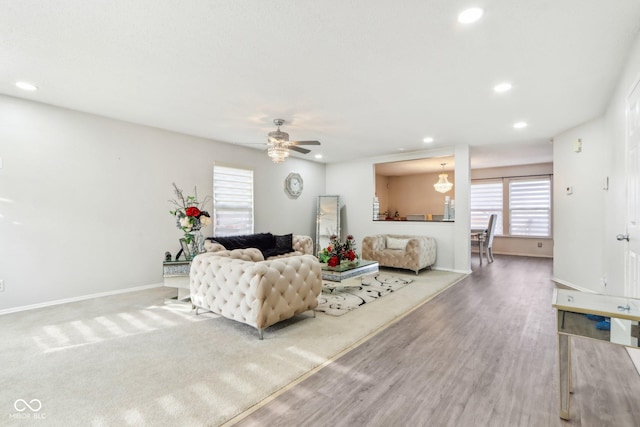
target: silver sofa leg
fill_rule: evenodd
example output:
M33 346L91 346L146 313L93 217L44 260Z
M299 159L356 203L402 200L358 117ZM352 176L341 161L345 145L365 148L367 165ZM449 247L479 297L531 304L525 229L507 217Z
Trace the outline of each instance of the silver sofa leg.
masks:
M263 328L258 328L258 330L259 340L263 340Z

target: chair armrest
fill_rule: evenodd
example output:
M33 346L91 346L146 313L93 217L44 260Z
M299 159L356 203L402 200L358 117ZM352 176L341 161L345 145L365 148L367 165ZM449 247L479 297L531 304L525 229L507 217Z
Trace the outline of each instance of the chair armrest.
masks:
M317 258L312 255L301 255L290 257L268 260L256 263L254 269L251 273L264 276L264 280L262 280L263 287L259 289L257 294L259 298L267 298L272 294L272 290L263 285L268 285L272 286L280 292L286 293L288 287L297 291L308 285L316 297L321 293L322 285L320 264ZM261 292L268 292L265 294Z
M432 237L420 236L410 238L406 248L406 253L417 260L418 260L419 265L434 265L436 258L436 246L435 241Z
M383 250L386 246L386 237L383 235L377 235L373 236L367 236L363 239L362 246L362 259L373 259L373 253Z

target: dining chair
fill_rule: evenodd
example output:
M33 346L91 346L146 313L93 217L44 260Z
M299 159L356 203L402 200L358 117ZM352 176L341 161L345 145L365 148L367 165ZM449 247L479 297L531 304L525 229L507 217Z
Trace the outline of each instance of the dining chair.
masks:
M488 227L486 232L485 243L485 248L487 256L488 262L493 262L494 260L492 249L492 247L495 230L497 218L497 214L492 214L489 219Z
M497 214L491 214L489 218L488 227L484 230L472 230L472 244L477 242L479 250L479 255L480 265L483 261L483 250L485 251L487 258L488 262L493 262L494 260L492 249L493 239L494 236L497 218Z

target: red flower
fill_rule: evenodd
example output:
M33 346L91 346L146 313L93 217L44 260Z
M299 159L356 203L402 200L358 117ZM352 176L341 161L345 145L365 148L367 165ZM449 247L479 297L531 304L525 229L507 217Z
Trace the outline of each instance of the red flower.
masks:
M333 267L337 266L339 263L339 258L336 256L332 256L328 261L328 266Z
M346 257L351 261L353 261L356 257L355 252L353 250L349 250L346 254Z
M333 250L331 246L328 246L327 249L328 252L332 252Z
M347 240L352 240L354 239L353 235L348 235L347 238Z
M185 211L186 215L186 216L195 217L199 217L200 213L200 210L196 207L187 207Z

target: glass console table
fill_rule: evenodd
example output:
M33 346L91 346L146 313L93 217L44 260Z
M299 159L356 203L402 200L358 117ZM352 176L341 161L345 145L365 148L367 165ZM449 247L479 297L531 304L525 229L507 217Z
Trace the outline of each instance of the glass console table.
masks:
M321 263L322 279L327 281L338 282L351 278L358 277L368 274L373 274L378 272L379 265L377 261L361 260L355 263L348 263L340 264L334 267L329 267L327 264Z
M564 289L554 289L552 306L557 309L557 323L559 366L560 417L566 420L570 419L569 409L570 395L572 391L570 337L577 336L605 341L610 343L629 347L638 348L638 323L640 319L640 299L622 297L583 292ZM610 331L596 329L594 321L587 318L587 314L610 318Z

